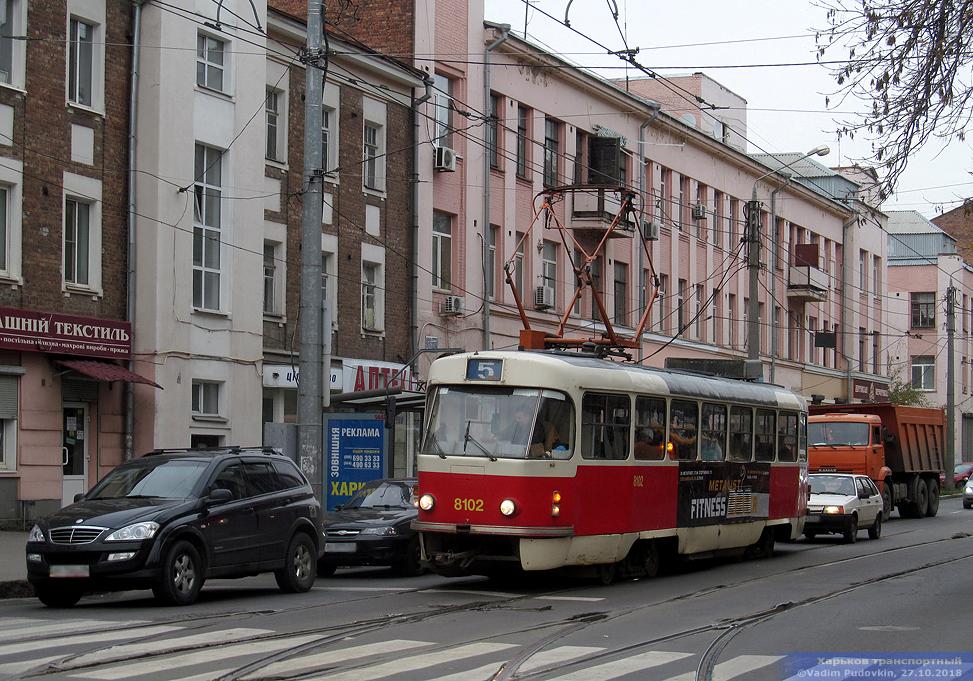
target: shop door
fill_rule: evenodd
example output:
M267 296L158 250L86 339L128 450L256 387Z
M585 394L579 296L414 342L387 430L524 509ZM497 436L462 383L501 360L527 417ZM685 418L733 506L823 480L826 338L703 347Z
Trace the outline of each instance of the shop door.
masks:
M61 460L63 469L62 488L62 507L72 503L76 494L83 493L87 490L87 482L86 475L88 459L87 438L87 406L82 404L64 404L63 409Z

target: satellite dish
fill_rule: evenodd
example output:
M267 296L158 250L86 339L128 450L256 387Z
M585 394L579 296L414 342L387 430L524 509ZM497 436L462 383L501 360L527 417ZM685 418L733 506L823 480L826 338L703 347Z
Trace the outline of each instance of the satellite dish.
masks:
M691 113L685 113L680 116L680 121L692 127L696 127L697 123L696 116Z

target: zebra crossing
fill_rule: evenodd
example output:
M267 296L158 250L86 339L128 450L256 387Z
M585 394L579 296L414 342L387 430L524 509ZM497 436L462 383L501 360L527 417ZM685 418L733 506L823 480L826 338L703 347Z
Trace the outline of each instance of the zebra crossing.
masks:
M212 681L270 656L326 639L325 633L282 635L268 629L244 627L202 630L197 624L91 620L37 620L11 621L0 633L0 678L19 678L22 674L46 671L45 678L87 681L125 681L129 679ZM372 641L353 637L335 642L253 668L242 680L301 677L302 681L353 681L407 678L428 681L477 681L491 678L524 647L522 642L495 640L447 645L418 637ZM658 679L662 681L692 681L700 653L674 650L629 651L625 656L616 656L607 647L564 645L538 651L519 664L517 673L539 679L567 681L610 681L614 679ZM713 679L730 681L760 669L770 672L782 655L740 655L717 663Z

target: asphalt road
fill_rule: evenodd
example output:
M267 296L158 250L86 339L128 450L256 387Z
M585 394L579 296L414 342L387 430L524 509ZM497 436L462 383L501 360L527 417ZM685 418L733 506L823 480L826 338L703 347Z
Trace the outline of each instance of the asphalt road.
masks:
M966 605L973 590L973 511L962 511L959 499L946 499L936 519L888 521L882 539L869 541L864 530L856 544L846 545L834 537L777 546L775 557L757 561L728 560L693 563L661 577L602 586L592 580L543 577L502 584L475 578L449 580L430 575L405 580L380 569L340 570L334 578L320 579L308 595L280 595L271 577L208 582L197 605L187 608L156 607L148 591L88 597L70 611L49 610L30 598L0 602L0 678L181 680L298 678L337 681L391 678L397 681L477 681L491 679L653 680L736 679L743 681L828 678L973 678L973 654L951 664L949 655L973 650L973 610ZM916 658L946 660L915 667Z

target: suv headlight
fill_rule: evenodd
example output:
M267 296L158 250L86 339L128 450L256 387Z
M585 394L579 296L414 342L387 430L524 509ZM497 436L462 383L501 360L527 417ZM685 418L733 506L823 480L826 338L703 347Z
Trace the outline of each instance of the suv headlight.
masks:
M133 524L117 530L106 537L104 541L138 541L150 539L155 535L159 528L159 524L153 521L147 521Z
M29 534L28 542L39 542L43 543L47 541L44 533L38 525L34 525Z
M362 535L394 536L398 534L394 527L369 527L364 529L359 533Z

